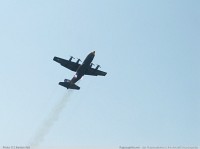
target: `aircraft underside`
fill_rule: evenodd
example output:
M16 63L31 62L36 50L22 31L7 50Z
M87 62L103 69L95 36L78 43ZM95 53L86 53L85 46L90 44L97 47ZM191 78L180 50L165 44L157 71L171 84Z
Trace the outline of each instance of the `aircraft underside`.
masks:
M65 79L64 82L59 82L59 86L60 85L67 88L68 89L74 89L78 90L81 88L75 84L76 82L82 78L82 76L86 75L99 76L97 75L104 76L107 74L107 73L97 69L101 66L99 65L98 64L96 68L92 68L92 67L94 64L92 62L95 55L95 51L88 54L88 55L85 59L82 64L80 64L78 63L82 60L78 59L77 62L75 62L72 61L73 57L69 57L71 58L68 60L63 59L58 57L54 57L53 60L59 63L63 66L71 70L72 71L76 72L76 73L71 80Z

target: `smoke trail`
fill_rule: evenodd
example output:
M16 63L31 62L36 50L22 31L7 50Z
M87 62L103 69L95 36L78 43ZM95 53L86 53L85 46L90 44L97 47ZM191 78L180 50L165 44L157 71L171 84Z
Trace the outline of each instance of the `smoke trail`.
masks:
M42 142L44 138L48 133L50 130L50 129L53 125L55 121L57 121L58 118L60 113L63 109L68 101L70 96L73 91L74 90L68 90L65 94L60 102L55 105L49 114L46 120L44 121L39 130L35 135L33 139L34 140L30 142L31 147L36 147Z

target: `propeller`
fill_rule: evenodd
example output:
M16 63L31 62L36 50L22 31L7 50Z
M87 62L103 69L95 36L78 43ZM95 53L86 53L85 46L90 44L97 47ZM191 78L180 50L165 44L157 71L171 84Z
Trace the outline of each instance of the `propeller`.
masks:
M98 64L97 67L94 69L98 70L96 69L101 68L100 64L99 66Z
M71 55L69 61L73 60L71 59L76 59L72 56Z
M83 62L78 58L76 59L78 59L76 63Z
M92 64L91 62L90 67L94 66L93 62Z

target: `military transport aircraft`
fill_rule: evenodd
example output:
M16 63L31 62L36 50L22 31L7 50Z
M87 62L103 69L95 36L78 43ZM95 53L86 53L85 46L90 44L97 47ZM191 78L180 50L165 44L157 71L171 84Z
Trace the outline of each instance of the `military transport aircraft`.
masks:
M88 55L85 59L82 64L80 64L78 63L82 60L79 59L75 62L74 62L71 60L75 58L71 56L69 60L66 60L58 57L54 57L53 60L59 63L63 66L71 70L72 71L76 72L76 73L71 80L65 79L64 82L59 82L59 86L60 85L67 88L68 89L75 89L79 90L81 88L75 84L78 80L79 80L85 75L89 75L96 76L100 75L101 76L105 76L107 73L97 69L101 66L99 65L98 64L96 68L92 68L92 67L94 64L92 62L95 55L95 51L94 51L89 54Z

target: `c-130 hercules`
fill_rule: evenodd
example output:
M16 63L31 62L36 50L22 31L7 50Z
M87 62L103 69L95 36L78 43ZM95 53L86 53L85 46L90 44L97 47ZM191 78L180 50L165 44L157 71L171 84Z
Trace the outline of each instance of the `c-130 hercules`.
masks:
M101 76L105 76L107 73L97 69L101 66L99 65L98 64L96 68L92 68L92 67L94 64L92 62L94 58L95 54L95 51L94 51L90 53L89 53L85 59L82 64L80 64L78 63L82 60L78 59L77 62L72 62L72 59L75 58L71 56L69 60L66 60L58 57L54 57L53 60L59 63L63 66L71 70L72 71L76 72L76 73L71 80L65 79L64 82L59 82L59 86L60 85L67 88L68 89L74 89L78 90L81 88L75 84L78 80L79 80L85 75L89 75L96 76L100 75Z

